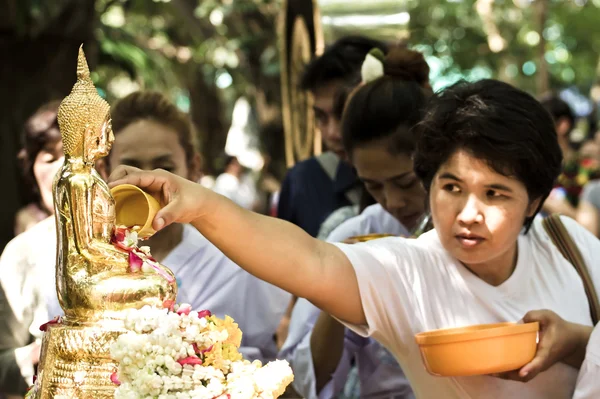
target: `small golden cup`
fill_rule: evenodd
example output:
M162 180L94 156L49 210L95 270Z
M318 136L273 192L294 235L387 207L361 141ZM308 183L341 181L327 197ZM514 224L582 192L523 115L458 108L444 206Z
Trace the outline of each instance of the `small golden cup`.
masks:
M139 226L138 237L143 239L148 238L157 232L152 227L153 221L157 213L161 208L159 202L152 196L135 185L125 184L112 188L111 193L115 201L116 224L130 227L135 226Z

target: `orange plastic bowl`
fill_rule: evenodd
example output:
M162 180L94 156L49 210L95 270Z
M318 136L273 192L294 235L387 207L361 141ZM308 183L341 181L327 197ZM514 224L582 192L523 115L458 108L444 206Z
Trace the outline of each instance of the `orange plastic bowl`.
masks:
M480 375L504 372L519 369L533 359L536 352L539 324L535 322L525 324L505 323L476 325L467 327L436 330L417 334L415 337L418 344L427 370L433 375L450 377Z

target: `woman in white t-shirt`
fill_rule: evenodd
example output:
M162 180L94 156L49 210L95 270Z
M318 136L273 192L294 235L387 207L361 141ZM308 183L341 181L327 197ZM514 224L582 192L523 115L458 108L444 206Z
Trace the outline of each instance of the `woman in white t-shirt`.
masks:
M570 398L574 393L579 363L567 357L573 345L556 344L551 358L545 350L513 376L527 383L486 376L452 378L431 376L426 371L414 338L415 333L441 328L506 321L517 321L531 310L550 309L569 322L584 326L592 326L588 302L582 282L572 265L559 252L535 217L560 171L562 158L551 117L533 97L505 83L492 80L483 80L475 83L459 83L434 96L418 129L414 169L427 191L435 229L415 239L389 238L352 245L326 243L312 238L292 224L247 212L221 196L164 171L145 172L134 168L121 167L111 175L111 185L126 183L137 185L151 193L161 193L164 207L155 218L154 227L160 229L174 222L189 222L239 265L251 273L313 303L339 319L356 332L374 337L391 351L403 368L418 398ZM578 246L596 287L600 287L600 241L569 218L562 218L566 228ZM586 339L574 346L585 347Z

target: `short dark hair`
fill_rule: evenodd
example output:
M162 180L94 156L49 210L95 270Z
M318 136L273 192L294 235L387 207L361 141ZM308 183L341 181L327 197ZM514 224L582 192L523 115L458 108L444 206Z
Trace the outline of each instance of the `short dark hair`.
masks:
M428 192L434 177L442 164L458 150L466 150L476 157L486 161L493 170L506 176L513 176L521 181L526 187L530 200L541 198L542 202L547 198L561 170L562 156L552 118L542 105L530 95L506 83L494 80L484 80L474 83L460 82L435 95L429 103L425 117L418 126L416 150L414 156L414 170ZM526 218L524 225L527 232L533 220L534 216ZM541 209L541 203L536 212Z
M132 93L121 99L112 107L111 112L113 130L116 136L124 129L131 124L141 120L151 120L172 128L176 131L180 144L184 150L186 161L189 164L194 158L197 152L197 140L195 128L188 114L183 112L162 93L154 91L138 91Z
M411 155L415 148L415 138L412 129L421 119L423 115L423 109L428 98L431 94L428 77L429 73L429 68L422 54L403 47L395 47L390 49L383 62L384 66L384 76L357 88L351 95L345 107L342 120L342 138L346 152L350 157L355 148L362 145L389 137L391 139L389 149L390 153L394 155L401 153Z
M17 157L21 163L24 179L30 190L29 195L32 201L41 206L41 195L33 169L35 161L39 153L43 150L49 150L61 141L61 135L59 129L57 117L60 100L55 100L43 105L32 115L27 120L24 126L22 134L22 148Z
M575 123L575 116L571 108L566 101L562 100L558 95L554 94L550 94L541 98L540 102L544 107L551 115L555 122L562 118L566 118L570 121L572 128Z
M337 80L341 80L347 82L354 82L358 83L360 75L360 69L367 54L374 48L380 48L384 53L387 49L387 45L380 41L366 37L360 36L348 36L338 40L324 51L322 55L312 60L305 68L301 81L301 88L305 90L313 90L321 86Z

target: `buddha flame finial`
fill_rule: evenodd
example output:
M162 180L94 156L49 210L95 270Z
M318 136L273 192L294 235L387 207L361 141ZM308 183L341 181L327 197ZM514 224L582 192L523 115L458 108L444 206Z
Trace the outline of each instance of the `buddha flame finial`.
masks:
M58 121L63 141L64 151L66 155L73 156L83 156L83 148L84 136L89 129L100 129L110 116L110 109L109 105L98 93L91 79L87 61L83 49L83 44L79 49L77 68L77 80L74 85L71 92L61 103L58 113Z
M83 80L90 79L90 73L89 69L83 48L83 44L82 44L79 49L78 57L77 72L77 76L78 80Z

